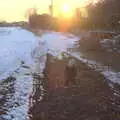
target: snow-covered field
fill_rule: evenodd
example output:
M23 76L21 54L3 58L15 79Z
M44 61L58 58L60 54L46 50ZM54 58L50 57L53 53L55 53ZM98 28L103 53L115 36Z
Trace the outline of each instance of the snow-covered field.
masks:
M29 96L32 91L33 83L33 78L32 73L38 73L42 72L45 66L46 56L47 53L51 53L53 56L57 56L61 59L62 55L61 57L62 52L67 52L67 49L73 47L77 37L76 37L72 35L54 32L46 32L40 37L35 36L35 35L30 32L27 31L20 28L0 28L0 87L0 100L3 100L4 97L6 97L5 102L0 107L0 111L4 111L5 113L4 115L0 116L0 119L7 120L26 120L29 104ZM8 78L12 76L16 80L12 80L8 81ZM1 91L6 91L5 94L1 94L3 92ZM9 88L10 90L13 89L9 93Z
M37 72L39 73L42 72L45 66L46 56L47 53L49 53L56 57L60 59L62 59L64 53L67 53L88 64L89 66L94 68L99 71L108 79L112 82L114 82L120 84L120 72L116 72L106 66L104 66L98 62L85 59L79 52L71 52L70 53L69 48L75 47L76 41L78 41L80 38L70 34L57 32L52 32L48 31L43 33L40 37L35 36L34 34L26 30L19 28L11 28L7 27L9 28L0 28L0 100L3 100L4 96L6 98L4 103L1 105L0 103L0 111L4 110L5 114L1 116L0 115L0 119L7 120L26 120L29 104L29 96L32 90L33 84L33 80L32 73ZM16 79L15 80L7 81L10 76L11 76ZM11 90L12 87L12 92Z
M0 116L0 119L7 120L25 120L27 116L28 106L29 100L29 96L32 90L32 76L30 75L24 75L30 73L31 73L31 67L31 66L33 62L31 55L32 51L35 49L36 43L36 37L31 33L27 31L20 28L0 28L0 101L4 101L3 104L0 105L0 111L6 112L5 113L5 114ZM27 67L22 67L23 65ZM29 67L30 67L29 69L26 68ZM15 78L15 80L12 79Z
M30 59L31 55L31 51L34 49L35 45L35 41L36 37L31 33L25 30L23 30L20 28L0 28L0 80L4 78L2 77L7 77L4 75L7 75L14 71L18 66L19 68L20 63L22 62L20 61L23 61L28 64L31 64L32 60L31 62L32 59Z
M46 46L48 50L48 53L52 54L54 56L60 57L61 55L61 53L66 52L68 52L68 49L74 47L75 45L75 43L78 39L79 41L79 38L71 34L67 34L66 32L66 34L58 32L48 32L46 33L41 36L41 40L44 40Z

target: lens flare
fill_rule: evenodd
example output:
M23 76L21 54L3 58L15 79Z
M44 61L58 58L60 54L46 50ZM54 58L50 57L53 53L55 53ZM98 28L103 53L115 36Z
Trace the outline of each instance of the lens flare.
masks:
M61 12L64 17L71 17L73 14L72 7L68 4L64 3L61 7Z
M66 4L65 3L62 7L62 11L66 13L69 13L70 11L70 6Z

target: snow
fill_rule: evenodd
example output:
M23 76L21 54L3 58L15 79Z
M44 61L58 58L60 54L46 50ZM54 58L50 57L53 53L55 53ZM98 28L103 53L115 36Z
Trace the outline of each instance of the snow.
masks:
M118 53L120 53L120 35L118 35L116 36L111 39L104 39L100 41L101 46L105 49L110 52L114 51Z
M9 92L4 95L0 94L0 96L1 100L4 96L7 98L4 105L3 104L3 108L7 109L7 113L4 115L0 116L0 119L9 120L26 120L27 114L28 114L29 104L29 95L31 94L32 90L32 83L33 85L32 75L27 76L24 74L31 73L32 71L32 65L34 61L33 62L32 56L32 52L35 48L37 43L36 41L37 37L30 32L27 31L18 27L19 28L12 28L6 27L8 28L0 28L0 84L2 81L6 82L7 77L11 76L16 78L16 80L12 83L9 81L12 86L9 86L9 85L7 82L8 86L4 86L5 85L0 86L5 88L0 90L8 89L8 87L12 87L13 92ZM21 67L22 63L23 61L25 65L31 68L27 69Z
M105 66L98 62L91 60L89 60L84 57L83 56L82 54L78 52L73 52L75 53L71 53L71 55L82 61L84 63L85 63L90 67L98 71L108 80L112 83L115 83L120 84L120 72L118 72L114 71L111 67Z
M48 48L48 53L50 53L54 56L58 56L61 55L62 52L67 52L68 49L74 47L75 41L79 40L77 39L79 38L73 35L60 33L61 32L48 32L50 33L46 33L41 36L41 40L44 40L46 45L47 50Z
M4 80L6 78L11 75L16 78L16 79L13 86L14 88L14 93L12 93L12 97L10 97L10 94L7 94L9 98L6 102L5 105L7 106L8 110L6 115L5 115L1 117L5 120L26 120L29 104L29 96L32 90L33 84L32 74L30 73L38 72L38 73L42 72L45 67L46 58L46 54L49 53L58 58L61 59L64 52L69 54L75 57L83 62L89 64L87 65L101 72L106 78L112 82L120 84L120 72L113 71L112 68L105 66L95 61L89 60L84 57L83 56L80 52L70 52L69 49L75 47L76 41L78 41L80 38L76 36L70 34L58 32L50 32L52 31L45 32L39 37L36 36L30 32L26 30L19 28L20 27L12 28L6 27L8 28L0 28L0 81ZM30 67L29 69L23 68L22 69L21 65L23 61L26 66ZM3 96L5 95L0 95L0 100ZM31 74L26 76L25 74Z
M33 82L32 84L33 80L32 82L32 76L24 76L25 73L28 73L28 71L22 69L20 73L15 75L17 79L15 83L14 88L15 93L13 94L12 98L9 99L6 104L9 106L10 106L6 115L3 115L3 117L5 120L7 119L5 118L10 118L6 120L27 120L26 119L28 115L29 105L29 95L31 94L32 90L32 86Z
M30 53L35 46L34 47L35 41L35 36L31 33L27 31L20 28L0 28L0 33L3 29L4 30L4 34L5 34L5 32L10 34L3 35L0 35L0 66L1 64L0 69L0 79L3 79L4 76L11 73L11 71L14 71L20 63L22 61L24 61L28 63L29 64L31 64L31 59L28 59L31 57L31 53Z

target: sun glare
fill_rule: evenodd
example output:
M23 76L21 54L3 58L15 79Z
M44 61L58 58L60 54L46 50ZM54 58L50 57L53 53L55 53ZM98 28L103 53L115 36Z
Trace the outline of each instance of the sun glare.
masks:
M35 8L36 7L38 11L36 11L40 14L47 13L49 13L49 8L48 10L50 3L51 5L50 0L34 0L36 1L32 0L1 0L0 9L0 20L11 21L19 21L26 20L25 15L26 11L31 8ZM53 0L53 8L54 6L53 12L54 16L59 17L59 15L61 15L65 18L71 18L74 14L76 8L84 7L90 0ZM92 0L95 1L95 2L100 0Z
M73 13L72 12L72 7L68 4L63 4L61 8L61 12L64 16L65 17L71 17Z
M70 12L70 8L69 5L65 4L62 6L62 8L63 12L67 13Z

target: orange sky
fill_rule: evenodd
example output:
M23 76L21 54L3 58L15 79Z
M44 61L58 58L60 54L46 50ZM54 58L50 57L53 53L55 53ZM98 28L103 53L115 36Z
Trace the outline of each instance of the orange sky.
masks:
M49 11L48 7L51 1L52 0L0 0L0 21L19 21L27 19L25 18L25 14L29 8L33 8L36 7L38 9L39 13L48 13ZM62 10L62 6L65 4L67 4L68 5L70 10L68 11L73 11L76 7L80 7L85 6L85 4L90 0L53 0L54 2L54 15L57 15L63 12L63 13L66 11ZM68 14L72 14L72 12L71 12Z

